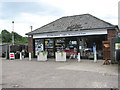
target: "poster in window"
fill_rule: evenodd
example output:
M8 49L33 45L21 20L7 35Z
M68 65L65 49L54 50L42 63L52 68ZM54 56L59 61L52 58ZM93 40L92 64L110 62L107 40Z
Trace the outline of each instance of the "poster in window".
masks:
M43 51L44 46L43 45L43 40L35 40L35 54L36 56L39 51Z

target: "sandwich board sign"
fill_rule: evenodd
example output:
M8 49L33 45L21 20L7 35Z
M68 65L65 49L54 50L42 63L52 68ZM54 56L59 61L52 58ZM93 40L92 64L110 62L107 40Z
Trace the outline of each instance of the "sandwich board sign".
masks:
M15 59L15 57L14 53L10 53L10 59Z

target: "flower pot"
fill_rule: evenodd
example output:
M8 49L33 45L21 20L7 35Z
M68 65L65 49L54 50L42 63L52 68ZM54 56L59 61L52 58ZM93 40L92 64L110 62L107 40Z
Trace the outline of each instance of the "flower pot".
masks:
M41 52L40 52L38 56L37 54L37 61L46 61L47 59L47 53Z
M66 52L56 52L56 61L66 61Z

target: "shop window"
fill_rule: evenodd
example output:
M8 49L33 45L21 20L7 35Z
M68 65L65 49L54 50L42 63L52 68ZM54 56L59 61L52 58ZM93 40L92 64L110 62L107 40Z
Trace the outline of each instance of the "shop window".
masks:
M65 39L63 38L59 38L61 39L56 39L55 44L56 51L60 51L65 49Z
M75 40L66 40L66 49L65 47L66 56L68 56L75 55L76 57L77 53L77 41Z
M48 57L54 57L54 40L52 39L46 39L45 42L45 51L49 52L48 53Z
M66 43L66 48L71 49L76 49L77 47L77 41L68 41L67 45Z
M39 39L40 40L35 40L35 54L37 57L37 53L40 51L43 51L44 49L43 40Z

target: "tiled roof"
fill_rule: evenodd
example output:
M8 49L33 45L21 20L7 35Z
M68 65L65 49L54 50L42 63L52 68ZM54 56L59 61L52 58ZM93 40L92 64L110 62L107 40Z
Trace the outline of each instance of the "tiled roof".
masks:
M79 15L69 16L63 17L52 22L37 29L31 32L27 33L28 34L33 34L49 32L61 31L74 30L79 29L77 30L81 29L83 30L93 28L102 28L107 27L111 27L115 26L111 24L96 17L89 14L81 14L83 15Z

